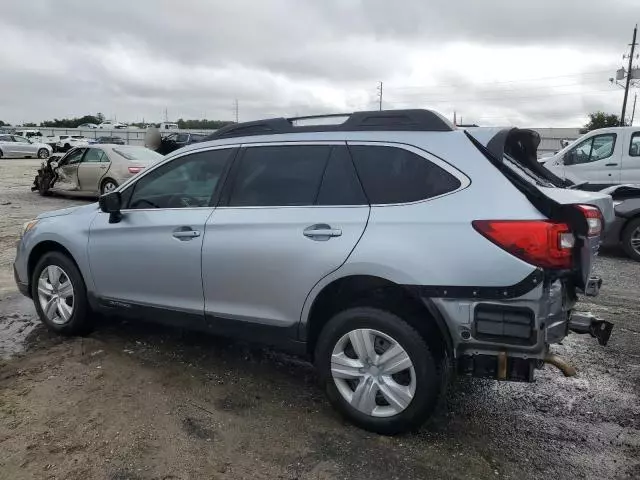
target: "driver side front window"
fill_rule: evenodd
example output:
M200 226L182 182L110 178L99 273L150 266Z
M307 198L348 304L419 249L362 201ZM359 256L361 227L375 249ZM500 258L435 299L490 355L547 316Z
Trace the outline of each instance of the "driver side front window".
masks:
M589 163L607 158L613 154L616 138L616 134L604 134L600 135L597 135L583 141L568 153L569 162L564 162L568 165Z
M173 208L189 208L209 206L221 176L230 157L231 149L227 148L196 153L178 158L154 170L140 178L133 186L123 193L123 202L130 209ZM128 203L125 199L130 196Z

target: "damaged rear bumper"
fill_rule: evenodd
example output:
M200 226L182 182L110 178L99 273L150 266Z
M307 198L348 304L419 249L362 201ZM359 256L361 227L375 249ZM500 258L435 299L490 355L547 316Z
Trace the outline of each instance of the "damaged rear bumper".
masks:
M560 369L565 376L573 376L576 372L567 361L550 353L549 345L560 342L571 332L591 335L602 345L607 345L614 325L589 313L575 312L574 307L577 300L574 287L567 281L559 279L553 281L546 281L535 289L520 297L501 301L494 300L452 301L448 299L433 299L446 319L453 342L458 374L502 380L532 382L535 371L547 363ZM601 278L593 277L587 282L583 293L587 296L597 295L602 284Z

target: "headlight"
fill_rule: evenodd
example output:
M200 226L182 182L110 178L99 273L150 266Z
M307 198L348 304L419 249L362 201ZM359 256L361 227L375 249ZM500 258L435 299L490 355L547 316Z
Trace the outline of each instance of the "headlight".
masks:
M31 221L24 223L23 226L21 236L23 236L30 230L38 223L38 220L31 220Z

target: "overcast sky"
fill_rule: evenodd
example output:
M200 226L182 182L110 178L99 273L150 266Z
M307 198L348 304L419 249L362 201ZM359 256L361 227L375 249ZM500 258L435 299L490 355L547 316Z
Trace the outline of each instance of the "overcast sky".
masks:
M396 0L199 0L105 0L99 1L31 0L4 2L0 13L0 119L14 124L102 112L109 118L125 121L162 121L166 107L170 120L185 118L234 119L234 99L238 99L240 121L266 117L338 112L378 108L377 83L382 80L384 108L433 108L451 118L455 109L465 124L534 126L582 126L589 111L602 110L620 115L623 90L607 81L621 65L636 22L640 22L640 0Z

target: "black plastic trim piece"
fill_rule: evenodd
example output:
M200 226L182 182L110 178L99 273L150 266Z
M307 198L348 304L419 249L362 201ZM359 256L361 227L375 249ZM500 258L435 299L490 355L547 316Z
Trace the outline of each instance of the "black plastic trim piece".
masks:
M524 295L543 283L544 279L544 270L537 269L515 285L501 287L471 286L433 286L405 285L403 286L421 297L438 298L492 299L510 299L519 297Z
M298 323L288 327L283 327L261 324L244 320L224 318L200 312L176 310L99 297L89 293L88 298L92 308L106 314L115 314L181 328L257 343L274 346L293 354L302 355L307 354L306 343L297 340L298 328Z
M228 125L208 136L202 141L207 141L219 139L250 136L308 132L372 131L431 131L442 132L453 131L454 127L445 119L433 111L421 109L400 110L364 111L350 113L286 118L282 117ZM345 121L340 124L296 126L293 122L300 120L327 118L332 117L347 117Z

